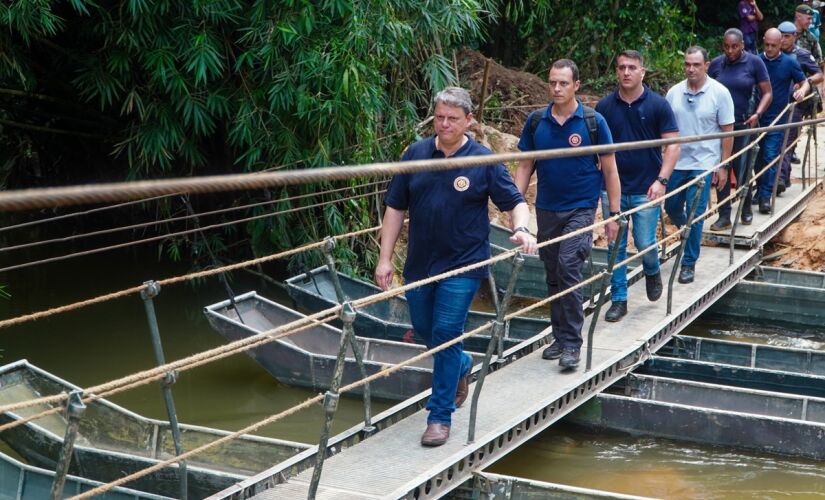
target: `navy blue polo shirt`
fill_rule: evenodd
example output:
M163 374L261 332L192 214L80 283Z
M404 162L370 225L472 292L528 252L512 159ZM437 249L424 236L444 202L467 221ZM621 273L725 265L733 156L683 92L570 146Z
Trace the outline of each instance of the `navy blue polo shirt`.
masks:
M398 210L408 210L409 217L408 251L403 273L405 280L411 282L435 275L487 259L491 256L489 238L488 197L501 211L508 211L524 201L505 166L498 165L394 175L383 198L386 205ZM413 143L402 156L402 161L444 158L444 154L435 148L435 136ZM491 155L491 151L468 137L468 141L452 157ZM464 272L460 277L475 278L486 278L489 270L485 267Z
M769 81L769 77L765 64L759 56L743 51L741 57L734 62L728 61L726 55L720 55L711 61L708 71L708 75L726 87L730 93L734 104L734 110L735 122L740 123L749 118L749 102L754 88L760 82Z
M541 160L536 161L536 172L538 180L536 206L541 209L551 211L566 211L578 208L596 208L603 182L602 172L597 168L593 155L582 155L573 157ZM530 129L530 120L526 122L517 147L522 151L544 150L586 146L592 145L583 114L583 108L580 102L575 113L561 126L551 115L552 102L543 112L534 135ZM598 145L613 144L611 132L603 116L596 112L598 128Z
M789 55L795 55L796 59L800 66L804 74L809 76L817 74L821 72L821 70L817 64L815 59L811 52L795 44Z
M759 56L765 64L769 75L772 88L773 98L769 107L760 120L760 125L766 126L777 117L787 104L792 94L791 90L793 83L797 83L802 82L805 78L800 66L795 57L780 52L779 56L772 60L768 59L763 51Z
M668 102L661 96L645 86L642 95L630 104L622 100L617 90L601 99L595 109L604 116L616 143L660 139L663 133L678 132L678 128L674 114ZM658 176L662 161L662 152L661 147L615 152L622 194L646 194L648 189Z

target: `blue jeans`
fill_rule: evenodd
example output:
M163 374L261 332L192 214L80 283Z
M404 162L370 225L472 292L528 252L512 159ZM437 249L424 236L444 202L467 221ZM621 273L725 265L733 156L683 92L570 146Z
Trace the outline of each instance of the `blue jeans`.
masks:
M688 216L692 207L692 202L698 187L695 183L687 189L665 200L665 209L672 223L680 228L688 222ZM689 237L686 243L681 266L694 267L699 256L702 237L704 218L692 224ZM667 185L668 193L685 184L695 178L705 173L705 170L674 170ZM694 217L703 214L707 208L711 185L711 173L705 177L705 184L700 194Z
M412 325L416 333L423 338L427 347L432 348L462 335L471 303L480 285L480 279L472 278L452 277L407 291L406 296L409 306ZM472 358L464 352L462 343L457 343L435 354L433 364L432 393L426 407L430 412L427 423L438 423L451 426L451 415L455 410L454 400L459 379L472 367Z
M631 214L630 219L632 233L635 246L639 252L656 243L656 233L660 210L660 206L656 205ZM611 301L627 301L627 265L614 269L611 284ZM649 201L646 194L622 194L620 211L624 212L639 206ZM642 257L643 268L645 275L653 275L659 272L659 256L657 251L651 250ZM627 232L618 244L617 264L627 257ZM609 204L607 194L604 190L601 194L603 215L606 219L609 215ZM611 256L616 243L615 242L608 247L608 259Z
M762 142L755 168L755 173L760 171L770 162L776 158L779 154L784 133L784 131L775 131L767 134ZM765 199L769 201L772 196L773 184L776 173L777 165L775 164L757 180L757 193L756 197L758 200ZM780 119L780 124L786 123Z

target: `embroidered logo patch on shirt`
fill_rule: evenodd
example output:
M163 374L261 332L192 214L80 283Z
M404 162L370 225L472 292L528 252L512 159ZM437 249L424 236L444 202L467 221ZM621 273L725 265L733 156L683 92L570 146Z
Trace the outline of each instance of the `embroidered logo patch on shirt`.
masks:
M470 186L470 182L468 178L464 176L458 176L454 181L454 187L456 191L462 192L467 190Z
M575 147L579 146L582 142L582 138L579 134L575 133L570 135L568 141L570 145L571 146Z

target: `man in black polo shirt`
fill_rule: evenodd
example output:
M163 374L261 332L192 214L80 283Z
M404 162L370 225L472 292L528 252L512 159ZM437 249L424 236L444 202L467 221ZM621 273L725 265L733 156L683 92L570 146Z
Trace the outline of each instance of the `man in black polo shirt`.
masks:
M671 107L664 98L642 84L645 73L644 58L637 50L625 50L618 55L616 71L619 88L599 101L595 109L603 115L610 128L615 143L678 137L678 129ZM661 147L617 152L615 156L621 185L621 211L624 212L664 196L667 182L679 157L679 144L665 146L663 155ZM639 251L655 245L660 205L656 205L631 214L631 227L635 246ZM611 286L612 304L604 318L612 322L619 321L627 312L627 287L626 266L614 270ZM647 300L656 301L661 296L662 288L658 252L654 250L643 255L642 259L646 282ZM627 240L627 235L618 242L609 246L610 253L618 248L617 263L626 258ZM607 192L602 191L602 208L604 216L608 216Z
M408 250L403 275L407 284L482 261L490 258L488 203L489 198L502 210L509 213L514 233L510 240L529 253L537 253L536 241L527 228L529 217L528 207L505 167L497 165L395 175L390 182L384 200L386 206L381 233L379 260L375 272L376 283L385 290L390 287L395 269L391 258L402 227L405 211L409 212ZM482 279L487 277L488 269L483 267L406 291L413 328L425 341L429 349L462 335L470 305ZM492 153L464 133L472 120L472 104L468 91L450 86L435 97L434 127L436 135L412 144L402 157L402 161L440 159L452 157L487 155ZM435 354L433 364L432 394L426 407L430 411L421 443L425 446L438 446L445 443L449 436L452 412L465 401L468 393L468 377L473 361L458 343Z

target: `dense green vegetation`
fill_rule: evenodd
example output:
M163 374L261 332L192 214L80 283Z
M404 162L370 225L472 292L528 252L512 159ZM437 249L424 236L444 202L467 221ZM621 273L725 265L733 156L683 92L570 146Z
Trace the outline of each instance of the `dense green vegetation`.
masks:
M649 79L661 87L681 76L678 51L703 36L718 34L725 28L701 23L736 7L719 3L657 0L613 0L603 3L530 0L12 0L0 3L0 187L11 188L97 181L255 171L286 165L297 168L395 158L415 134L415 124L426 116L431 93L457 81L452 54L463 45L478 47L501 62L542 74L553 59L569 56L579 62L584 76L595 89L612 81L611 66L616 50L635 47L647 53L653 72ZM168 240L162 251L176 259L185 251L204 257L206 244L220 257L230 243L250 238L247 255L266 253L374 224L377 198L371 195L259 221L202 238ZM305 186L281 191L192 199L196 210L317 192L342 184ZM372 267L376 243L367 236L337 249L348 270L364 272ZM273 208L280 210L350 197L356 190L279 203ZM158 215L184 210L176 199L159 204ZM763 2L767 14L780 2Z

